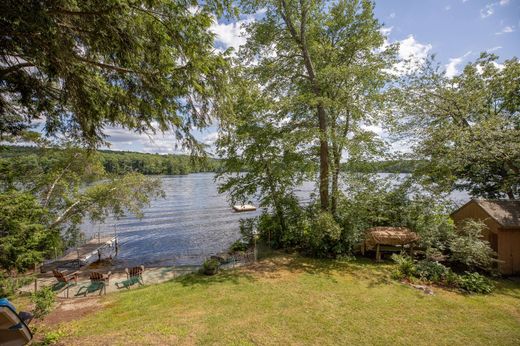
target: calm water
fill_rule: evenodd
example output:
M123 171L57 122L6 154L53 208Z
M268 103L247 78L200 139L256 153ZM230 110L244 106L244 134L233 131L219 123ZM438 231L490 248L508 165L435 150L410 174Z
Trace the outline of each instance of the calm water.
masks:
M99 232L103 233L116 231L121 245L115 265L130 266L143 264L147 266L200 264L209 256L226 250L236 240L240 237L238 222L240 218L255 216L261 212L235 213L230 206L225 195L218 195L213 173L201 173L181 176L167 176L161 177L166 197L152 202L150 207L144 210L144 219L138 219L132 216L127 216L117 220L108 220L103 224L84 224L83 229L88 236ZM309 196L314 189L314 183L306 183L296 192L303 203L309 200ZM455 193L453 199L459 201L467 200L468 196L464 193Z

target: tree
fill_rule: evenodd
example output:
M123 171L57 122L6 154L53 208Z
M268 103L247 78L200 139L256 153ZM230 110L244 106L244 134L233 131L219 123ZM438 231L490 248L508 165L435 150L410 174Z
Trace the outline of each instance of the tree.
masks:
M222 123L220 136L217 142L217 152L222 159L221 172L217 179L220 183L218 192L228 192L232 202L239 202L243 203L254 198L259 198L260 206L267 209L272 208L278 225L284 234L287 230L287 209L295 201L294 190L312 171L312 163L307 158L307 151L299 145L302 135L301 131L292 129L290 125L281 121L287 115L282 111L278 110L273 100L259 89L257 84L242 77L237 69L233 85L233 115L227 117L226 121Z
M13 190L0 193L0 267L10 270L23 270L31 266L35 263L41 262L45 257L52 254L52 249L60 246L60 241L59 232L55 229L50 229L44 226L48 221L49 216L47 210L41 206L37 199L31 193L25 193Z
M32 120L44 122L47 134L64 134L70 138L80 138L87 144L94 146L103 143L105 136L103 130L106 126L119 126L139 132L173 130L187 147L201 149L189 133L191 126L206 126L212 107L217 104L226 80L224 73L226 65L224 56L214 54L213 34L208 30L213 20L213 12L218 16L230 7L228 1L210 0L198 6L196 1L142 0L34 1L6 0L0 6L2 33L0 41L0 136L19 135Z
M150 179L136 173L130 173L121 177L106 174L96 153L71 147L64 150L40 149L39 156L34 155L30 158L20 157L0 160L0 175L2 183L0 189L0 246L4 255L0 257L0 265L8 270L16 269L23 270L40 261L53 251L62 250L64 234L77 232L77 226L86 218L96 221L103 221L109 214L118 217L130 212L141 217L141 210L153 198L161 196L160 182L155 179Z
M342 0L334 3L327 3L312 0L242 1L242 6L246 12L254 12L260 9L266 9L264 18L247 26L248 40L240 54L241 62L250 62L251 78L261 85L263 93L270 93L274 102L284 109L288 120L294 126L310 129L306 145L318 144L320 205L322 209L329 210L331 201L330 184L330 167L334 167L333 207L336 205L338 186L339 162L347 136L355 128L360 129L358 121L367 118L365 113L371 109L375 95L384 84L386 77L383 69L390 67L390 59L395 48L382 49L384 38L379 30L380 26L373 14L373 3L367 0L359 1Z
M507 60L502 67L496 63L498 57L484 53L478 60L467 65L461 75L449 79L431 62L425 66L421 73L406 81L408 85L404 90L406 101L403 109L405 132L418 142L415 148L415 154L426 163L419 171L438 187L447 190L458 188L469 190L472 195L487 198L520 198L520 63L517 58Z

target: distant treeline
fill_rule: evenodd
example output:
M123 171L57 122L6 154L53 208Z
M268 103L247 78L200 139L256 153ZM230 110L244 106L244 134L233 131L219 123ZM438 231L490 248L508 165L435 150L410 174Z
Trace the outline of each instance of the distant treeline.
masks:
M135 152L120 151L100 150L99 154L101 162L108 173L118 174L122 174L130 172L137 172L148 175L179 175L202 172L216 172L219 167L219 161L212 158L206 158L206 159L190 157L189 155L166 155L139 153ZM41 154L40 149L35 147L15 146L2 146L0 150L0 158L19 157L23 156L29 158L31 156ZM51 151L54 149L45 149Z
M344 171L358 172L373 173L412 173L420 166L422 162L417 160L389 160L385 161L359 162L353 162L345 163L342 167Z
M191 173L208 172L217 172L220 167L220 163L218 159L210 158L203 159L190 157L189 155L163 155L123 151L99 150L100 159L107 173L122 174L130 172L138 172L147 175L182 175ZM386 161L358 162L343 163L342 168L345 171L375 173L410 173L418 168L421 162L416 160L390 160ZM41 156L40 148L25 146L0 146L0 158L19 157L24 156L29 158L30 155ZM47 149L47 151L58 150L60 149Z

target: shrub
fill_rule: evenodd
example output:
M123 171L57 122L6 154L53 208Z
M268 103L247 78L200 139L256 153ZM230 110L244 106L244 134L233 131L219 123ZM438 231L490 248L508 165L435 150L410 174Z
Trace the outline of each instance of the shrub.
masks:
M4 274L0 273L0 297L6 297L14 295L19 288L24 286L28 284L34 280L33 276L28 276L14 277L4 276Z
M393 254L391 258L395 262L397 263L397 267L392 274L393 279L403 279L405 278L409 279L416 275L416 269L415 265L413 261L409 256Z
M457 283L459 288L469 293L488 294L492 292L494 288L493 282L486 277L476 272L471 273L467 271L464 275L460 275Z
M51 287L42 287L40 290L32 294L31 299L35 305L34 314L35 317L40 318L44 316L50 312L55 300L55 296L53 291Z
M341 238L341 228L336 222L331 214L327 212L320 212L313 221L309 230L306 236L307 240L308 250L313 254L320 257L330 255L335 244Z
M490 247L488 242L481 239L482 231L486 229L486 225L479 221L471 220L466 220L463 224L458 234L451 240L450 245L451 255L450 259L451 261L460 263L468 269L473 270L479 269L486 271L491 271L495 262L496 254Z
M417 263L416 268L416 274L418 278L436 283L445 282L451 270L440 263L434 261L424 260Z
M229 250L231 253L235 252L246 251L248 248L248 244L240 240L237 240L230 246Z
M220 265L219 261L215 259L208 259L203 263L203 267L202 270L204 274L209 275L213 275L217 273L219 269Z
M64 331L60 330L56 330L54 331L50 331L46 333L42 341L42 345L52 345L56 344L68 334Z

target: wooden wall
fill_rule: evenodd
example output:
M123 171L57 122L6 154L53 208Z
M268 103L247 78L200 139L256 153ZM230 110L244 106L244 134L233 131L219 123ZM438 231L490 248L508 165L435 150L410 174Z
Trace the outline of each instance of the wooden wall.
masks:
M491 232L497 235L498 240L497 249L493 249L498 253L498 260L503 262L499 264L500 273L508 275L520 273L520 229L510 230L505 230L501 229L500 224L493 219L475 202L471 202L454 212L451 216L454 221L456 226L460 227L461 223L466 219L477 219L483 221L489 229L489 231L484 232L483 237L492 244L493 240Z
M484 222L491 232L498 233L499 231L500 225L493 219L475 202L472 202L467 204L452 214L451 216L454 221L457 228L461 225L464 220L469 219L475 219L480 220ZM491 240L487 230L483 235L483 238L489 241Z
M510 275L513 274L520 274L520 229L515 229L513 230L501 230L499 233L499 259L505 262L498 265L501 273Z

